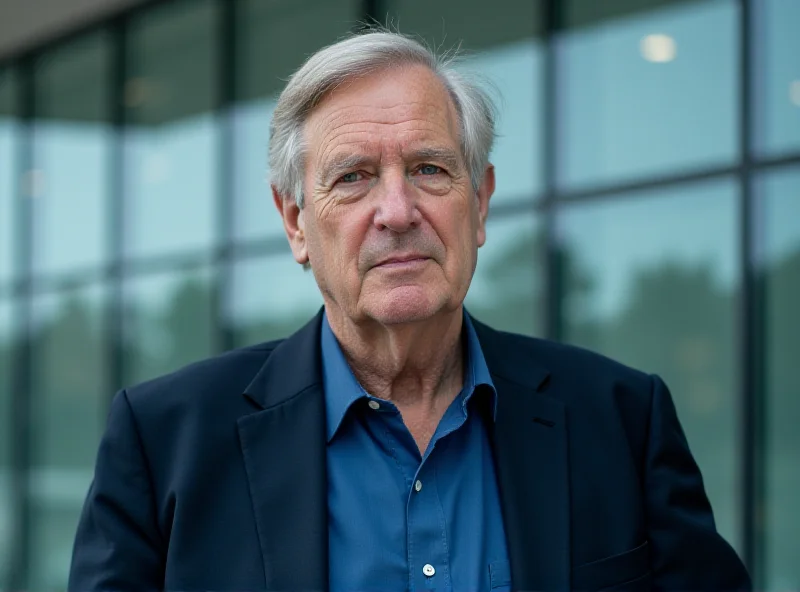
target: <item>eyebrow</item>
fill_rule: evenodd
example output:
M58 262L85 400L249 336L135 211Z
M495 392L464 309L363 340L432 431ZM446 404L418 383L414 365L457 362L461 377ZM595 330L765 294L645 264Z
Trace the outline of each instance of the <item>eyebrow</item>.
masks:
M374 163L374 158L360 154L353 154L341 153L331 157L324 165L320 171L318 178L323 184L327 184L349 171L361 168L366 165ZM404 159L409 161L416 162L432 161L441 163L447 168L453 171L459 170L461 166L461 158L457 152L449 148L428 147L413 150L404 154Z
M366 164L372 162L372 158L359 154L354 154L340 153L332 157L322 168L318 177L323 184L327 184L339 177L349 170L361 168Z
M452 171L458 170L461 165L461 159L458 153L449 148L427 147L429 148L422 148L412 151L408 155L409 159L413 161L430 161L439 162Z

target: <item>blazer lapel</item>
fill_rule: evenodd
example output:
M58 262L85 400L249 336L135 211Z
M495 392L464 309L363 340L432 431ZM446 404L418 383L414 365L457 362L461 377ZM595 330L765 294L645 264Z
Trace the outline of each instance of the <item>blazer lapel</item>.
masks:
M265 585L267 590L327 590L328 571L327 497L325 443L325 410L319 349L320 314L305 327L277 347L244 393L261 410L238 419L238 428L265 571Z
M484 325L473 321L498 394L496 420L489 430L493 442L500 495L512 574L512 587L516 590L553 590L570 589L570 555L569 484L566 412L563 402L543 393L548 383L549 371L536 366L529 350L522 342L514 343L515 337L505 336Z

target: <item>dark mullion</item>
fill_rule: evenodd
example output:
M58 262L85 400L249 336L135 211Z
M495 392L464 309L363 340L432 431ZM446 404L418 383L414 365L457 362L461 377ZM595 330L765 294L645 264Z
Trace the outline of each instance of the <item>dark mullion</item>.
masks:
M14 351L12 385L13 432L12 473L12 496L15 513L14 543L11 547L10 569L8 590L23 590L28 588L31 553L32 507L29 484L32 461L32 412L33 408L32 387L33 329L31 320L33 211L30 198L32 186L33 152L32 126L35 113L34 70L35 57L30 55L20 62L18 105L17 112L20 116L19 166L15 194L17 200L15 244L16 260L21 273L19 287L15 300L16 328L19 339Z
M657 176L652 176L645 179L635 179L631 181L625 181L611 185L590 187L586 189L566 190L561 192L558 199L559 203L566 203L590 201L597 201L604 198L611 197L615 198L663 188L678 186L682 184L690 184L710 180L730 177L740 172L740 167L735 164L692 171L680 172Z
M108 185L109 189L108 242L110 265L109 277L111 284L107 310L106 333L109 354L108 387L109 402L114 393L123 386L125 357L123 327L123 294L125 229L124 224L125 191L124 154L125 128L125 89L127 77L126 48L126 30L124 17L119 17L110 23L111 47L111 58L109 62L109 110L112 133L112 141Z
M544 336L553 340L561 339L563 335L561 298L563 289L562 282L563 272L562 249L558 241L556 229L557 219L557 172L559 151L558 132L558 79L556 45L556 38L561 25L561 0L542 0L544 30L543 35L544 41L543 102L542 134L544 161L542 165L544 192L543 200L544 208L544 253L534 253L535 257L544 257L544 296L540 313L544 315ZM541 163L530 163L538 167Z
M235 182L234 175L235 141L231 108L236 98L236 85L238 61L236 57L236 12L239 7L239 1L217 0L218 17L217 42L217 68L215 84L216 97L215 106L220 127L218 143L218 156L219 176L217 192L217 214L219 246L215 255L216 271L213 290L213 315L212 323L215 333L213 341L217 350L227 350L234 347L235 337L228 322L233 273L232 246L234 239Z
M754 200L753 129L754 98L753 94L754 64L753 13L751 0L740 0L740 109L739 113L741 166L740 173L741 192L740 201L740 261L742 280L739 317L740 323L738 357L740 372L740 424L742 447L741 461L742 505L741 524L743 544L743 558L755 580L755 588L760 589L763 583L762 566L759 555L762 548L760 518L763 505L763 464L762 427L764 390L762 377L763 359L763 325L759 309L761 304L758 300L760 270L756 259L758 235L756 231L757 205Z

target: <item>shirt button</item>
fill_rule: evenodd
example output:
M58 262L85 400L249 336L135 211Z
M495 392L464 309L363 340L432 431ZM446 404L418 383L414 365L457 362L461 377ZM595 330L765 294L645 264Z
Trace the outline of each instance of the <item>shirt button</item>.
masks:
M422 488L422 484L420 480L417 480L414 485L415 491L419 492Z
M372 400L370 400L368 404L370 408L374 410L378 410L380 408L380 404L376 401Z
M435 570L433 566L429 564L426 564L422 569L424 575L429 577L434 575L435 574Z

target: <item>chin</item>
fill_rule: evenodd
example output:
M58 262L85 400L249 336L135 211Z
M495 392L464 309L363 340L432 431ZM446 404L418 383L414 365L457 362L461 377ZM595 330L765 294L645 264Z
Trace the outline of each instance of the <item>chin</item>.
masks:
M369 316L382 324L387 325L417 322L427 320L443 310L447 303L439 298L434 297L430 294L420 293L419 289L409 289L397 288L366 304L365 310Z

